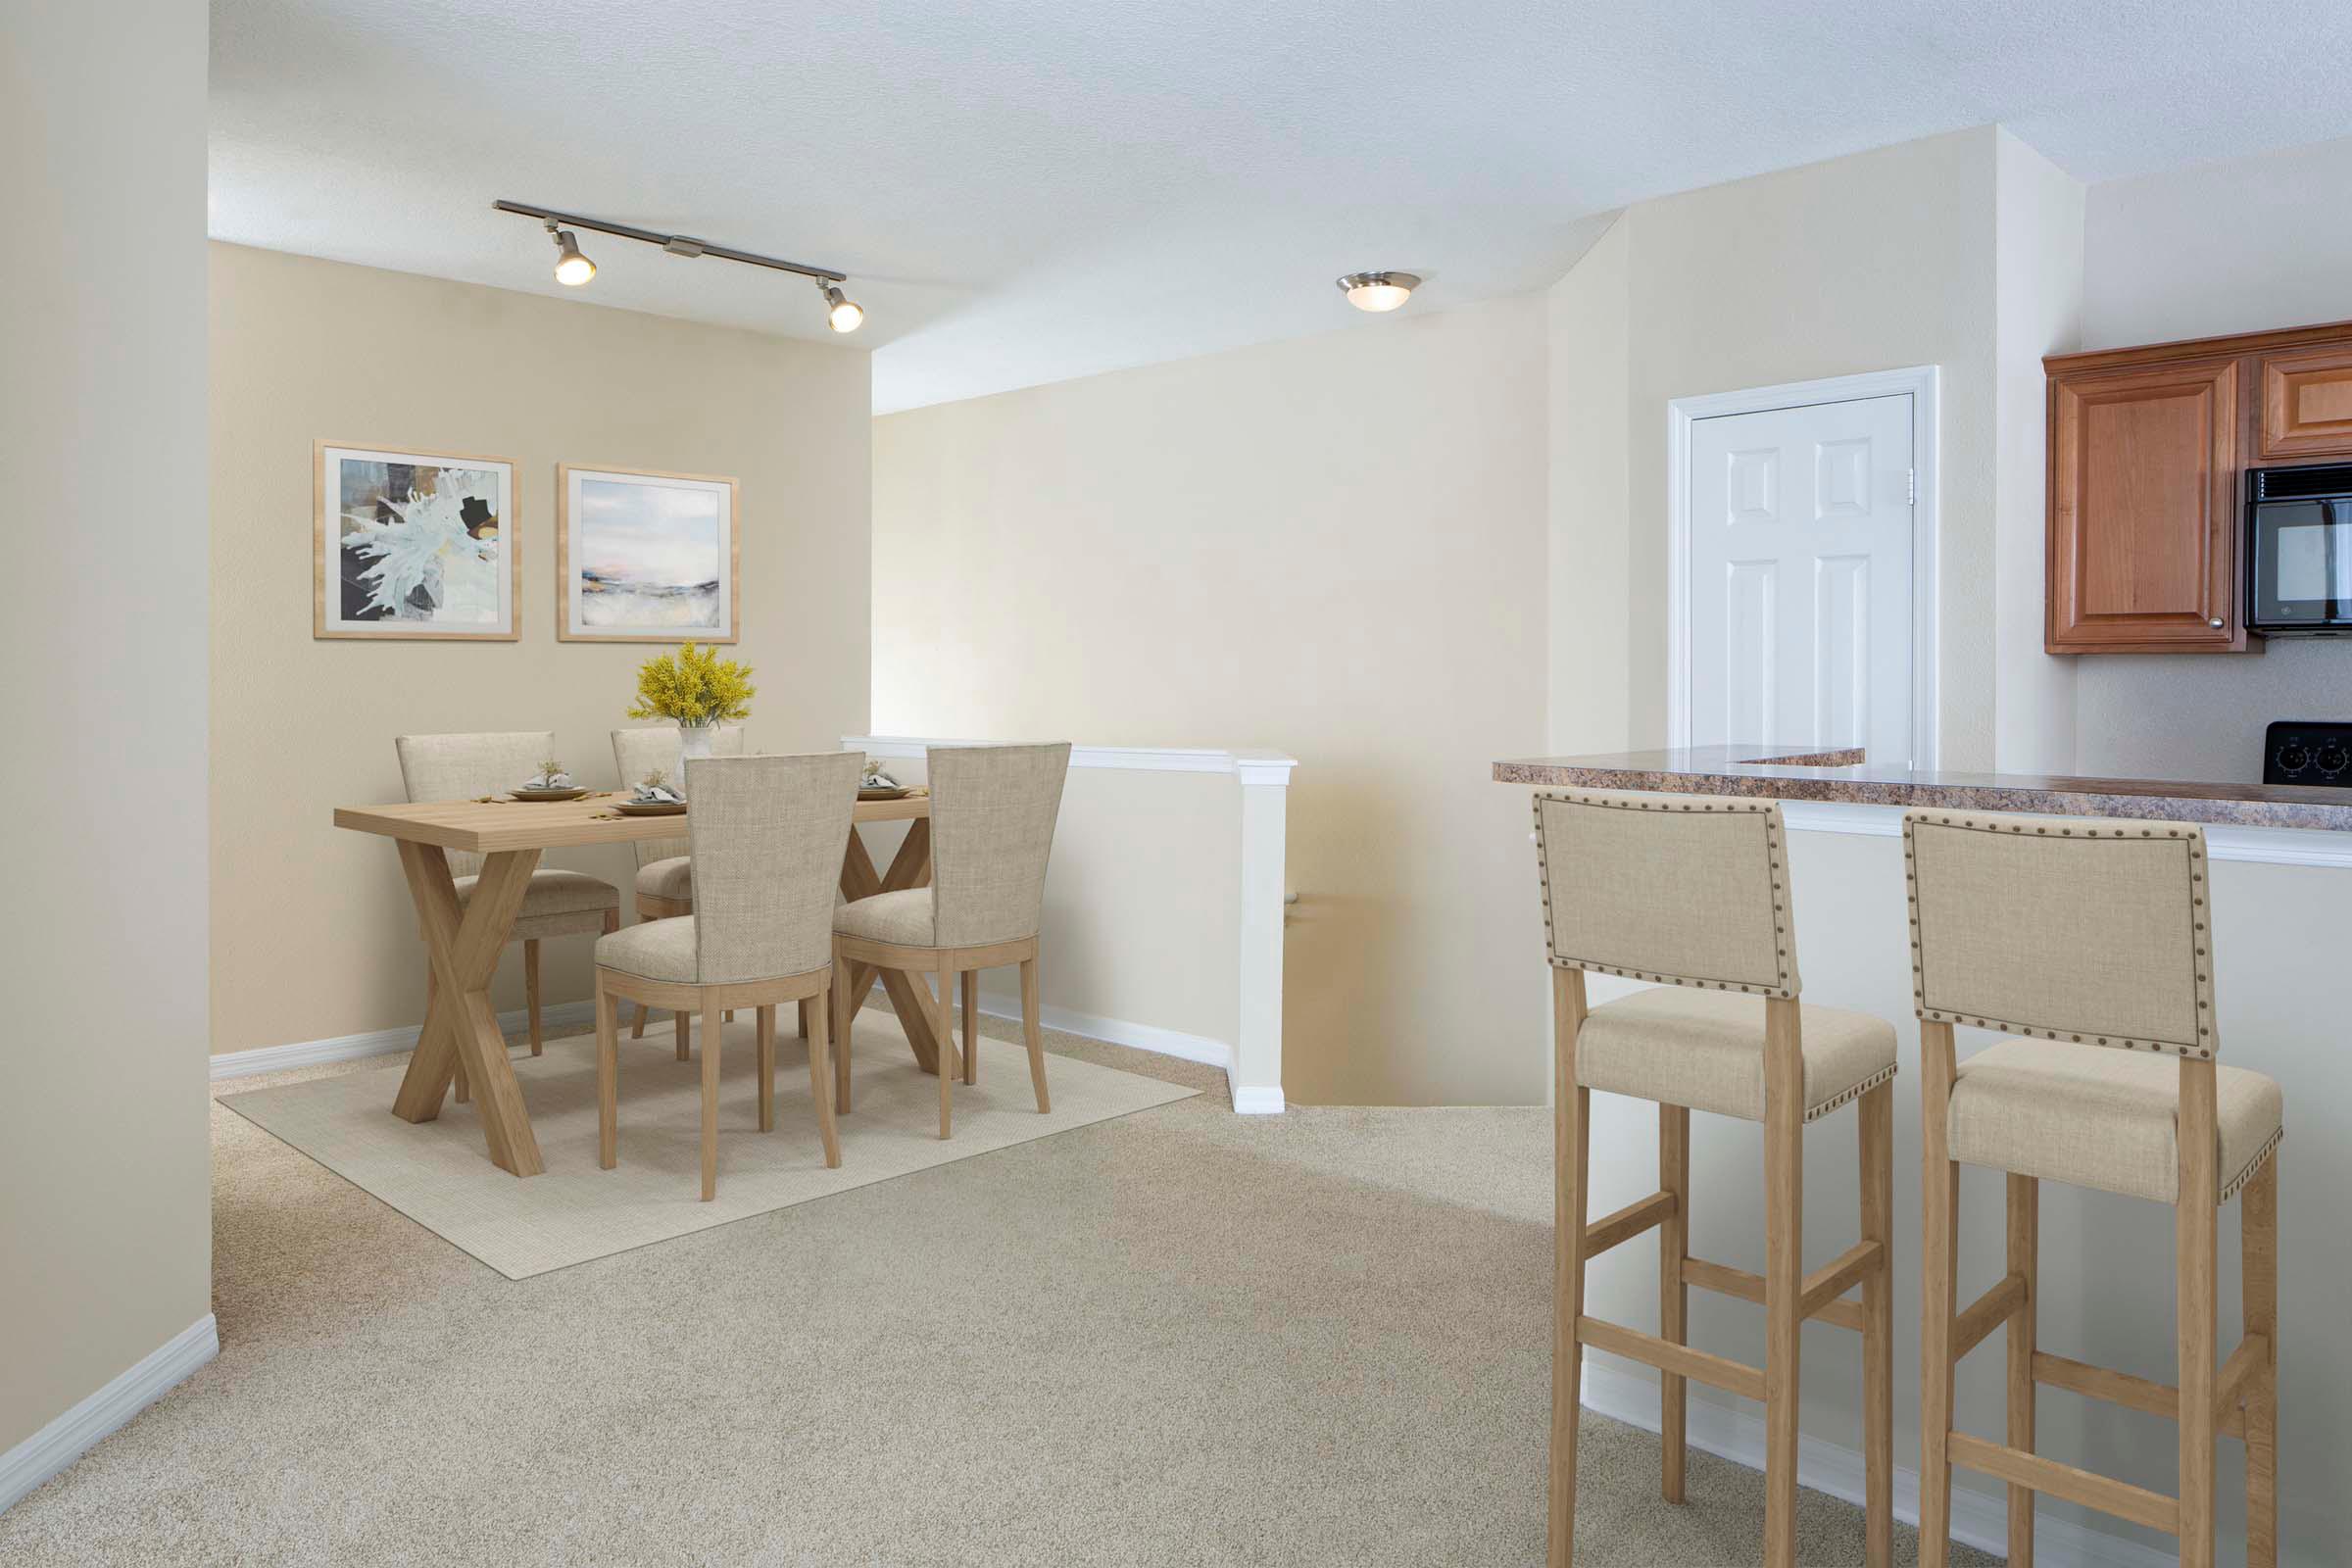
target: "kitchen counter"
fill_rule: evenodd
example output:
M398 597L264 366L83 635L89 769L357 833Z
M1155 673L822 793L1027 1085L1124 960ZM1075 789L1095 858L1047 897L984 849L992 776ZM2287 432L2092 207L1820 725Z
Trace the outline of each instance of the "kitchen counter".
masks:
M1538 786L1758 798L1866 806L2174 821L2235 827L2352 831L2352 789L2023 774L1973 773L1868 764L1861 751L1723 746L1496 761L1492 772L1495 781Z

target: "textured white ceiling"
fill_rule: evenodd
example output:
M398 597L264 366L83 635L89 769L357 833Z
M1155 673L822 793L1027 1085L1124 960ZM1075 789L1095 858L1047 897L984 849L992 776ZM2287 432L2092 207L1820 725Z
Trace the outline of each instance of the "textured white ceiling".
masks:
M1350 324L1335 275L1373 267L1424 272L1420 310L1533 288L1558 275L1626 202L1996 120L2088 181L2352 132L2352 7L2341 0L1695 0L1539 4L1482 0L967 0L793 6L739 0L213 0L212 233L225 240L824 339L813 287L783 275L586 234L600 276L576 296L551 281L552 248L532 222L489 210L497 196L585 212L844 270L867 308L877 409L913 406Z

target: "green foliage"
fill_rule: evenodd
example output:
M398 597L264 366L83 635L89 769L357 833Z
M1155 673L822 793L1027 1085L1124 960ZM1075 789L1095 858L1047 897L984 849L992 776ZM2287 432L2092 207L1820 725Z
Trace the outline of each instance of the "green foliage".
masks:
M639 668L638 701L626 715L633 718L670 718L687 725L706 725L748 717L750 701L756 694L749 665L722 660L689 640L674 652L650 659Z

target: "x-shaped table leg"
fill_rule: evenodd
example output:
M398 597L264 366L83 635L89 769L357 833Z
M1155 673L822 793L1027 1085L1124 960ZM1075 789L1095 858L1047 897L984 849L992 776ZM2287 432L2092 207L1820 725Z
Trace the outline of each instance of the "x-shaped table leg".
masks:
M878 875L856 827L852 827L841 879L843 895L852 902L880 893L899 891L926 885L930 871L930 824L927 818L913 818L887 874ZM939 1045L931 1020L933 1004L924 986L905 972L885 969L879 972L887 995L922 1071L938 1071ZM854 1010L866 995L877 973L874 965L852 962L846 982Z
M436 1119L462 1054L493 1163L518 1177L539 1174L545 1169L488 989L540 854L534 849L489 854L469 901L460 906L445 852L438 846L399 840L401 863L416 906L436 980L423 1028L395 1101L394 1113L413 1123Z

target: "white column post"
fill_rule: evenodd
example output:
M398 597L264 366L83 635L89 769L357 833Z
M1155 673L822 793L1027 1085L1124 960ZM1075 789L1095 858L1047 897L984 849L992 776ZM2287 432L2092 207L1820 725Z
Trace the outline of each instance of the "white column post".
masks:
M1238 1032L1229 1079L1234 1110L1244 1113L1279 1113L1285 1108L1281 1070L1287 873L1287 790L1296 760L1278 753L1235 753L1234 764L1242 792L1241 830Z

